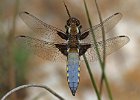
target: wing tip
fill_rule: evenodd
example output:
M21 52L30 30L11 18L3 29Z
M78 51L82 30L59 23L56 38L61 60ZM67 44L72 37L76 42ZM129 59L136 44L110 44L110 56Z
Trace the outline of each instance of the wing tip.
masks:
M21 35L18 37L27 37L25 35Z
M122 13L118 12L113 15L115 16L117 15L121 17L123 16Z
M20 37L27 37L24 35L21 35L17 36L17 38Z
M123 36L118 36L121 37L125 37L125 35L121 35Z
M118 15L122 16L124 15L120 12L118 12L113 15Z
M30 14L30 13L26 11L23 11L19 13L19 15L26 14Z
M121 14L118 12L113 15L116 15Z
M126 44L127 43L131 40L130 39L128 36L122 35L118 37L123 38L127 39L126 40Z
M129 37L125 35L121 35L118 37L124 37L129 38Z
M30 14L29 12L25 11L23 11L23 13Z
M22 38L26 38L28 36L22 35L17 36L15 37L16 41Z

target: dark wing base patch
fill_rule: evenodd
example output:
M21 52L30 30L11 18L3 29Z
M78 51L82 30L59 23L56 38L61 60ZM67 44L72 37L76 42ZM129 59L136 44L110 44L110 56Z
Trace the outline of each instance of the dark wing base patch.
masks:
M58 48L61 52L63 55L67 56L68 55L67 48L68 47L67 44L63 43L61 44L55 44L56 48Z
M79 55L80 56L84 54L85 54L85 53L88 49L89 48L91 47L91 44L80 44Z

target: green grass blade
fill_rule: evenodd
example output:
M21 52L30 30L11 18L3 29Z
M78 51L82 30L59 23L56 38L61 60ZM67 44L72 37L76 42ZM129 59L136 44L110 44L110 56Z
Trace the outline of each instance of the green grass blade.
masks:
M90 76L91 81L96 93L98 100L101 100L101 98L98 90L96 84L95 80L91 71L90 66L86 57L85 54L83 56L85 61L86 67L87 65L88 72Z
M105 71L105 62L106 54L105 41L105 32L103 24L102 18L99 7L97 1L98 0L94 0L95 2L95 3L97 10L100 22L103 27L101 27L102 29L102 34L103 48L103 58L102 65L103 69L102 67L102 72L100 84L100 95L102 92L103 83Z
M101 66L102 64L101 57L99 51L96 38L95 37L94 30L92 28L92 24L90 19L89 14L87 7L87 5L85 1L86 0L82 0L84 1L85 10L86 10L87 17L91 31L94 43L96 52L98 57L98 59L100 63Z
M98 45L97 45L96 39L92 28L92 24L89 16L89 14L85 0L82 1L84 2L84 6L85 6L86 14L87 14L88 22L89 22L89 25L92 31L91 31L92 32L93 40L95 44L95 49L96 49L97 55L99 55L98 58L99 58L99 60L101 60L101 58L99 53L98 47L97 47ZM90 79L91 79L92 84L94 87L95 88L95 91L98 98L98 100L101 100L101 97L97 89L96 84L95 84L95 81L93 80L94 78L93 78L93 75L92 72L91 72L89 64L86 58L85 55L83 55L88 70L89 71ZM98 61L101 62L101 61ZM92 78L93 78L93 79Z
M104 71L105 65L105 36L104 27L102 27L102 32L103 36L102 34L104 43L103 46L104 50L103 51L103 60L102 62L100 54L98 48L98 47L95 36L94 32L92 28L92 24L90 19L89 14L85 0L83 0L84 2L84 4L87 16L90 28L91 28L92 35L95 47L95 48L98 58L102 71L102 76L101 80L103 81L104 78L105 82L109 96L110 100L112 100L112 96L109 86L106 75ZM99 16L99 18L102 25L102 19L101 14L99 10L99 8L97 4L97 1L95 1Z
M105 60L106 54L105 41L105 32L104 27L102 27L102 32L103 46L103 61L101 66L102 70L101 82L100 87L100 94L102 91L103 80L105 80L105 83L107 90L110 100L112 100L113 99L111 91L109 85L105 72ZM101 15L97 1L98 0L94 0L95 2L95 3L99 17L100 22L102 26L103 26L102 18Z

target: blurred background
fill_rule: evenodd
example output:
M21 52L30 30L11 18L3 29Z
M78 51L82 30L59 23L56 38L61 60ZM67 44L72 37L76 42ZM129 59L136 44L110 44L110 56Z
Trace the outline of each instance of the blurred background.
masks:
M75 97L73 97L68 86L66 76L66 64L64 63L57 64L53 62L46 61L34 55L31 55L31 52L27 51L23 48L15 46L15 36L23 34L27 35L33 32L19 17L18 13L22 11L26 11L31 13L40 19L49 24L59 28L65 31L65 27L66 21L68 17L63 4L62 0L18 0L20 1L12 0L0 0L0 98L7 92L12 88L17 87L17 86L30 83L43 84L49 87L59 94L67 100L97 100L96 95L93 89L89 76L88 72L84 63L81 66L81 74L80 83ZM140 55L139 51L140 47L140 15L139 8L140 0L98 0L101 12L104 19L108 17L117 12L121 12L123 15L123 17L113 30L109 31L112 36L122 35L126 35L130 38L130 42L122 48L116 52L112 54L107 57L106 66L106 72L109 82L113 96L114 100L140 100ZM30 88L28 89L24 89L15 93L15 94L10 97L10 100L58 100L54 96L42 89L34 88ZM89 27L84 7L83 0L66 0L66 3L70 11L71 15L76 17L80 20L83 27L83 30ZM86 0L90 14L93 25L99 23L97 11L95 5L94 0ZM91 66L92 71L95 77L97 85L99 86L101 70L100 69L99 62L94 62ZM108 96L106 92L106 88L104 86L103 91L103 100L108 100Z

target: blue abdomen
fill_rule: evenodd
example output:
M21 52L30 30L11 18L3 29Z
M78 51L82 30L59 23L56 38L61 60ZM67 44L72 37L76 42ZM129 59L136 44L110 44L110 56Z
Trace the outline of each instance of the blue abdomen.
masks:
M74 96L78 87L79 81L80 72L79 61L79 54L77 53L68 53L68 58L67 73L67 77L69 86L71 91Z

